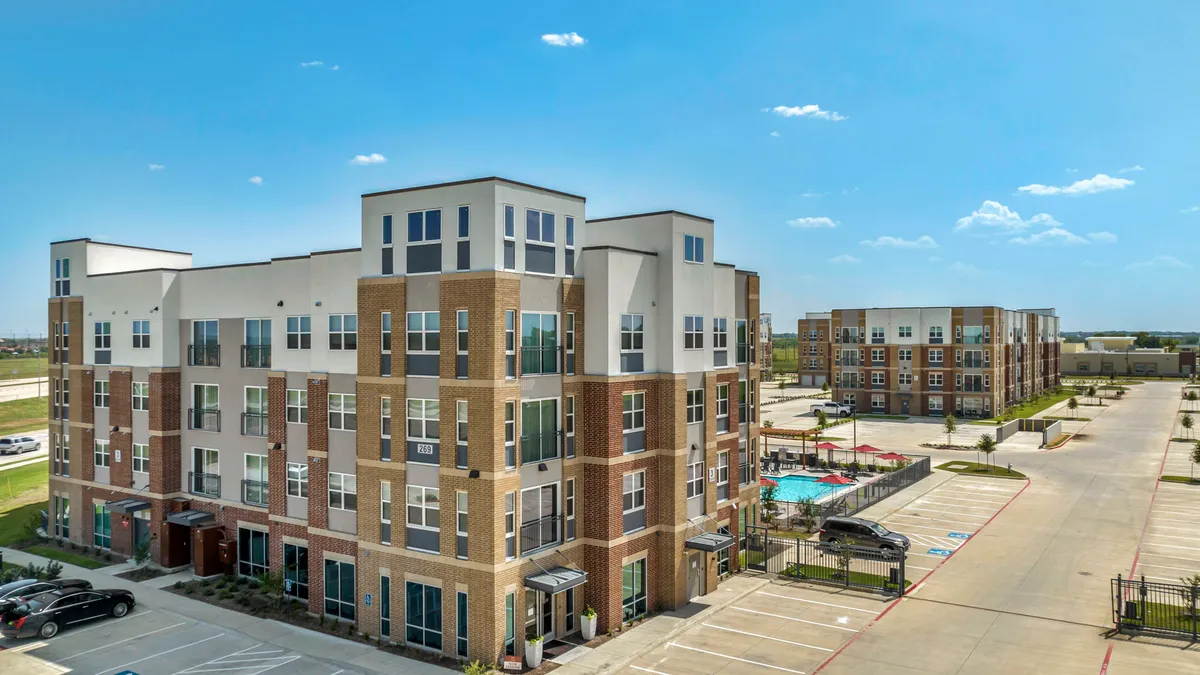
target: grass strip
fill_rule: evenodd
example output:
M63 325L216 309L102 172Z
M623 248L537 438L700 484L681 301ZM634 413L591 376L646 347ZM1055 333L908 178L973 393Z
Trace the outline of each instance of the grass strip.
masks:
M1026 478L1025 474L998 466L990 466L978 463L958 460L954 460L935 467L939 469L949 471L962 475L983 476L1002 478L1022 479Z

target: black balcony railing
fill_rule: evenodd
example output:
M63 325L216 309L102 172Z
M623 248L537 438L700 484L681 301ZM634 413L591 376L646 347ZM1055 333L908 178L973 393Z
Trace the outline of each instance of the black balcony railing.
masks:
M556 514L528 522L522 522L520 527L521 549L522 556L559 544L561 540L561 531L562 515Z
M242 345L242 367L247 368L271 368L271 345Z
M241 430L242 435L264 437L268 435L268 416L264 413L242 413L241 418L242 425Z
M188 477L188 486L189 492L193 494L219 498L221 494L221 482L219 474L214 474L195 472L189 472Z
M553 433L522 435L520 441L521 459L522 463L533 463L557 458L561 456L560 450L563 433L561 430Z
M982 359L964 359L963 362L962 367L967 368L984 368L984 363Z
M562 360L563 348L556 346L519 346L521 375L535 375L558 374L562 373Z
M220 409L203 409L189 408L188 413L188 419L189 429L195 430L214 431L219 432L221 427L220 422Z
M189 344L188 351L188 366L201 366L216 367L220 365L220 348L218 344L213 343Z
M268 503L268 483L263 481L242 480L242 502L251 505L266 506Z

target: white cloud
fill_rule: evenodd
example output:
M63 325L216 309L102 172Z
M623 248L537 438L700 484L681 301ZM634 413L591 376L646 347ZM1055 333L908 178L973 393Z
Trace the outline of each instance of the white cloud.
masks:
M1066 171L1068 173L1077 173L1079 169L1075 168L1067 168Z
M915 240L906 240L902 238L887 236L881 236L873 240L863 240L859 244L876 248L890 247L899 248L934 248L938 247L937 242L931 237L927 235L923 235Z
M849 118L834 111L823 110L816 104L809 104L802 106L776 106L772 108L764 108L763 112L771 112L779 116L786 117L811 117L817 119L823 119L833 121L842 121Z
M1127 167L1121 168L1117 173L1122 174L1133 172L1137 172L1144 171L1144 168L1140 165L1135 165Z
M1028 245L1076 245L1089 243L1086 239L1059 227L1052 228L1033 234L1027 237L1017 237L1009 240L1009 244Z
M362 166L363 165L381 164L387 162L387 158L381 154L377 153L372 153L369 155L357 155L349 161L349 164Z
M961 262L954 262L948 268L951 272L964 275L975 275L979 274L979 270L973 266L969 264Z
M932 256L927 260L932 263L936 263L941 261L943 259L939 256Z
M324 61L312 61L310 62L301 62L300 65L303 68L310 68L315 67L319 68L324 66Z
M154 171L159 171L165 169L165 165L152 163L149 166L149 170Z
M835 264L857 264L862 262L862 260L847 254L843 254L830 258L828 262Z
M821 197L826 195L828 193L813 191L808 191L804 192L799 195L803 198L816 198Z
M248 182L257 185L263 185L263 178L260 176L254 176L250 178L249 177Z
M1096 232L1087 233L1087 237L1093 241L1101 243L1116 243L1118 239L1117 235L1106 231L1102 231Z
M787 224L792 227L808 229L813 228L832 228L837 227L837 223L828 217L802 217L786 221Z
M775 137L779 137L782 135L777 131L772 131L770 132L770 136Z
M1027 220L1022 219L1017 212L997 202L988 200L983 202L981 206L970 215L959 219L953 229L957 232L964 231L972 231L1008 234L1019 233L1035 225L1050 227L1055 227L1059 225L1049 214L1043 213L1038 214Z
M331 67L332 72L333 71L337 71L340 70L340 66L339 65L335 65Z
M1191 267L1174 256L1160 255L1148 260L1129 264L1125 269L1129 271L1136 271L1160 269L1186 269Z
M1098 174L1092 178L1079 180L1067 186L1051 186L1039 184L1034 184L1018 187L1018 191L1038 196L1061 195L1070 195L1093 194L1106 191L1123 189L1134 184L1134 180L1119 178L1114 178L1104 174Z
M843 188L841 192L843 196L844 195L848 195L859 192L860 188L857 186L851 189L849 188Z
M541 36L542 41L550 45L558 47L575 47L582 46L587 41L575 32L562 34L546 34Z
M1194 206L1189 208L1181 209L1179 213L1191 213L1200 212L1200 206Z

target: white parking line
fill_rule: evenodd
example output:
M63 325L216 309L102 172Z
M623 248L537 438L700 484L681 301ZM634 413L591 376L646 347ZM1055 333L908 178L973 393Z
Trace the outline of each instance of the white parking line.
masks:
M1190 568L1185 568L1170 566L1153 564L1149 563L1139 563L1139 567L1150 567L1158 569L1167 569L1194 573L1196 569Z
M851 632L859 632L856 629L811 621L792 617L738 607L734 606L732 609L743 612L783 619L793 621Z
M954 487L969 486L982 491L1003 493L1011 495L1020 492L1020 488L1013 490L1007 490L997 484L993 481L988 483L966 479L958 477L948 484Z
M898 517L926 520L927 521L941 523L952 523L958 525L969 525L978 527L985 523L973 523L965 521L952 520L941 518L934 518L926 516L897 513L887 517L890 518L900 518ZM932 511L925 510L925 512L930 512Z
M954 540L948 539L942 539L935 537L913 533L907 535L913 540L921 544L939 548L947 548L956 549L962 544Z
M923 498L919 498L912 503L917 504L922 503L950 507L957 509L982 510L990 513L996 511L996 509L989 507L979 507L962 505L929 500Z
M810 645L759 634L723 627L708 623L703 623L700 625L715 629L763 639L775 641L801 647L832 653L833 649Z
M60 662L68 660L117 645L178 627L184 625L186 622L180 622L175 624L118 641L108 643L102 646L59 659Z
M1200 530L1189 528L1174 527L1162 525L1156 525L1152 518L1150 525L1151 527L1159 529L1178 531L1193 533L1200 537ZM1177 523L1182 521L1174 520L1169 520L1165 522Z
M895 524L905 528L915 528L932 530L948 534L951 531L959 531L952 528L944 527L935 527L926 525L922 525L899 523ZM892 521L884 520L879 523L887 525ZM933 535L924 535L928 537ZM890 525L888 529L892 529Z
M777 594L762 591L758 591L757 594L762 595L818 605L853 611L857 611L872 614L877 614L878 610L858 608L816 601Z
M945 560L948 556L935 555L919 553L910 551L906 554L909 556L917 556L936 559L941 560Z
M804 671L796 670L733 656L726 655L721 653L683 645L676 642L670 642L668 645L719 657L735 661L756 665L767 668L779 670L800 675L805 675Z
M208 665L226 658L243 654L262 645L262 643L256 643L250 647L228 654L218 657L206 662L192 666L183 670L175 672L171 675L180 675L206 665Z
M152 613L155 610L145 610L127 614L126 616L118 619L113 619L87 628L77 629L72 629L70 634L76 635L101 628L110 627L115 623L119 621L125 621Z
M127 663L118 666L105 669L94 674L95 675L103 675L108 672L125 670L130 666L170 653L224 636L224 632L219 634L167 650Z
M974 491L945 490L941 490L936 493L939 494L962 494L971 495L975 497L984 497L984 495L980 495ZM987 501L1002 504L1008 500L1003 497L995 499L987 499Z
M1178 556L1174 556L1144 551L1142 553L1143 557L1149 556L1151 557L1164 558L1183 561L1200 563L1200 560Z
M905 567L908 569L916 569L926 571L932 571L936 568L930 568L922 567L910 564L906 562Z
M1187 541L1196 541L1198 537L1187 536L1169 535L1153 533L1147 533L1149 534L1146 536L1155 537L1177 539L1181 539Z
M634 665L631 665L630 667L637 670L653 674L654 675L669 675L660 671L655 670ZM344 671L338 671L332 675L337 675Z
M992 506L997 506L998 504L990 500L969 499L963 497L949 496L945 493L926 493L934 495L935 498L940 499L944 499L948 501L960 501L964 502L988 504ZM1004 502L1000 502L1001 505Z
M1155 543L1151 543L1150 545L1163 548L1176 549L1194 551L1200 551L1200 548L1196 547L1190 547L1174 545L1163 544Z

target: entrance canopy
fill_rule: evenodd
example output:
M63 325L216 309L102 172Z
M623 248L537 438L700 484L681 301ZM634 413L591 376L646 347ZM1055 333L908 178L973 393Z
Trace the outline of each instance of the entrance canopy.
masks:
M117 513L128 514L152 508L149 501L133 498L124 499L106 502L106 506L110 512Z
M526 588L544 592L548 594L553 594L565 591L587 582L587 573L582 570L560 566L545 570L541 570L526 577L524 584Z
M730 534L725 534L717 532L705 532L685 540L685 548L709 552L719 552L729 548L734 544L734 537Z
M193 527L202 526L214 522L215 518L213 514L209 512L196 510L186 510L186 511L171 513L167 515L167 522L169 523Z

